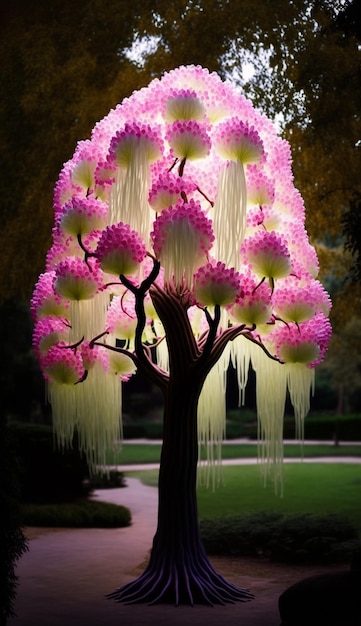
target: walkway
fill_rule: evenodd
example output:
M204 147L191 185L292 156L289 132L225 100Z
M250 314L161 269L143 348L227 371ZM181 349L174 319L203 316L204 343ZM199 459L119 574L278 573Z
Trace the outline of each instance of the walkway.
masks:
M30 529L30 549L20 560L17 570L19 584L15 606L17 617L9 620L8 626L120 626L190 626L195 623L199 626L218 626L224 622L229 626L279 626L278 597L285 588L294 582L314 572L300 568L288 568L286 574L282 566L270 565L266 572L257 562L237 560L237 568L232 570L232 580L240 586L251 589L257 598L251 602L220 607L177 607L160 605L153 607L143 605L125 606L105 599L105 595L117 587L132 579L141 572L150 550L152 538L156 529L157 507L157 489L143 485L136 478L127 478L127 488L96 491L94 497L100 500L122 504L130 508L132 513L132 524L129 528L113 529Z

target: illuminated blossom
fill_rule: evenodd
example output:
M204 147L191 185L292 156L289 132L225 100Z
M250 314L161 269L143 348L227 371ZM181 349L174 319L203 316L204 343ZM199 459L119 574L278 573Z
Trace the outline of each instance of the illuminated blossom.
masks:
M127 122L122 130L118 130L111 140L109 149L108 158L110 162L114 161L120 166L127 167L134 158L136 154L142 154L150 164L159 158L163 150L163 143L160 136L159 129L154 129L148 124L144 124L136 122Z
M231 160L239 161L244 165L250 163L256 163L262 160L264 156L263 142L254 126L250 126L236 117L233 117L221 123L217 126L213 136L213 140L215 144L217 151L223 158Z
M285 321L299 323L304 322L312 318L316 311L322 311L326 316L329 312L331 305L329 296L319 281L311 279L307 281L302 281L295 279L286 279L284 286L276 288L273 298L273 304L275 313Z
M55 271L49 271L40 275L33 292L30 307L31 313L34 320L38 320L45 316L51 316L66 317L69 307L69 302L58 294L54 292Z
M173 89L170 92L170 96L166 101L164 117L167 122L172 122L176 120L198 120L203 118L205 110L204 111L204 106L197 96L196 92L194 90L186 89L177 90Z
M193 160L205 157L210 153L211 142L207 132L207 127L193 120L189 120L181 121L177 120L168 127L166 134L166 138L172 149L172 153L175 157Z
M66 343L60 342L60 343L50 348L41 362L43 371L45 374L47 379L58 384L73 385L79 381L84 375L84 369L82 359L80 353L66 347Z
M58 264L55 271L54 290L56 293L70 300L86 300L92 298L103 284L103 273L94 259L89 259L88 264L82 259L78 257L67 257Z
M134 337L137 323L137 319L134 308L134 298L130 299L125 297L125 293L121 296L113 297L112 301L108 309L106 319L106 324L107 330L118 338L128 340Z
M143 241L136 231L132 230L129 225L120 222L117 224L106 228L102 234L97 247L96 254L103 271L117 276L122 275L134 274L146 255L146 249Z
M244 323L250 325L266 324L271 318L272 314L271 291L270 287L265 283L257 284L256 280L250 273L240 274L240 291L235 301L227 310L231 319L238 323Z
M284 325L279 326L272 334L272 340L275 344L277 356L283 361L289 363L302 363L306 364L310 367L314 367L323 361L331 335L331 325L329 319L320 311L309 320L298 325L294 324Z
M72 236L83 235L97 229L101 229L105 227L108 213L108 205L91 196L83 197L75 196L65 204L62 211L62 215L60 219L60 228L67 234Z
M246 171L247 189L247 201L249 205L257 205L261 206L265 205L269 205L273 203L275 196L275 186L274 181L266 176L265 173L255 166L249 166Z
M263 230L246 239L242 242L241 251L253 272L262 278L264 277L274 279L283 278L289 275L291 268L290 255L285 238L273 231L267 232Z
M39 359L54 345L67 338L69 334L69 324L65 319L53 316L42 317L35 325L33 333L33 346L35 354Z
M176 204L181 197L181 193L187 195L196 189L196 184L184 177L180 177L175 175L170 172L167 172L160 175L153 183L149 193L149 203L154 210L160 212L165 209L167 209L172 205Z
M163 211L155 221L151 235L155 254L160 259L164 269L165 280L169 281L173 276L176 284L182 284L183 279L190 287L195 269L204 262L211 247L214 239L211 220L206 217L199 203L192 199L187 203L178 202L176 206L172 207L167 211Z
M239 291L239 275L233 268L227 269L224 263L219 262L215 264L208 263L198 269L194 276L194 286L193 290L196 298L199 303L205 306L212 306L216 305L225 306L234 301Z

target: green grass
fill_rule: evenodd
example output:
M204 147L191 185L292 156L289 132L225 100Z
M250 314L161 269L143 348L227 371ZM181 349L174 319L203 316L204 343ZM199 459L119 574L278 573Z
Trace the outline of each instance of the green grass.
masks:
M125 442L120 450L109 451L107 455L107 463L113 465L122 464L159 463L161 447L159 444L128 444ZM306 443L303 447L303 455L305 458L326 456L361 456L361 445L339 446L328 445L324 444L310 445ZM257 457L257 443L253 444L224 444L222 450L222 455L223 459L245 458L253 458ZM287 458L301 458L302 454L302 450L300 446L295 444L284 445L284 456Z
M264 488L260 475L260 467L247 465L239 466L224 466L222 471L224 483L214 490L202 486L198 487L198 502L200 519L265 511L292 514L310 513L317 514L336 514L346 518L361 530L361 465L345 464L296 463L294 464L284 464L283 470L284 480L284 497L276 495L271 480ZM138 477L146 484L155 486L157 482L157 469L144 472L132 472L131 475Z

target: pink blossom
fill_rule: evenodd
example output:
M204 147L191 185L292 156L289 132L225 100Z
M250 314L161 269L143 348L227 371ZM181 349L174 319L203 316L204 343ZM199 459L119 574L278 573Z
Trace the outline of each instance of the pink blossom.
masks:
M128 297L124 294L120 296L113 297L112 301L108 309L106 319L106 326L108 331L120 339L130 339L134 337L137 323L137 319L134 308L134 297Z
M153 231L151 235L155 254L161 261L164 268L165 280L169 281L173 275L177 284L181 283L183 278L186 277L186 282L190 287L194 271L205 259L213 243L214 238L211 220L207 218L201 208L200 203L192 199L187 203L179 202L167 211L163 211L153 224Z
M117 276L122 275L134 274L146 255L146 249L143 241L136 231L132 230L129 225L121 222L112 226L108 226L103 232L100 238L97 248L96 253L103 271Z
M172 122L176 120L199 120L203 118L204 114L204 107L194 90L188 89L170 89L170 95L166 101L165 106L164 118L168 122Z
M245 323L251 325L266 324L271 318L272 314L271 291L270 287L264 282L260 284L255 279L249 272L240 275L240 291L234 303L227 308L230 318L237 323Z
M245 261L258 276L275 279L286 277L290 272L291 267L290 256L285 238L281 235L273 231L269 232L262 230L247 238L243 242L241 248L241 253L244 257Z
M55 271L54 290L56 293L70 300L86 300L92 298L103 285L103 273L95 259L89 259L88 264L81 258L77 257L65 257L57 266Z
M261 162L264 158L264 150L262 141L256 129L236 117L232 117L219 124L215 129L213 135L213 139L217 152L226 159L239 161L244 164Z
M84 376L84 369L80 353L72 349L66 347L66 343L60 342L60 343L50 348L41 362L43 371L47 379L58 384L74 385L77 382Z
M69 333L69 322L62 318L51 315L52 316L42 317L35 325L33 333L33 348L38 360L54 345L60 341L66 339Z
M33 319L36 321L45 316L51 316L66 317L69 306L69 302L59 295L55 293L53 288L55 277L55 270L51 271L48 271L40 275L34 289L31 300L30 308Z
M194 293L195 297L199 303L205 306L212 306L217 305L224 306L228 305L234 301L239 291L240 286L239 281L239 274L233 268L228 269L223 262L211 263L210 262L198 269L194 276Z
M274 180L267 177L265 173L256 166L249 165L246 170L247 190L247 200L249 205L255 204L261 206L266 205L270 205L273 203L275 196L275 185Z
M292 323L287 326L283 324L277 327L271 334L271 338L275 345L277 355L282 361L294 363L305 363L310 367L314 367L323 361L331 335L331 325L329 320L322 312L318 312L309 320L298 325Z
M167 172L160 175L153 183L149 193L149 203L154 210L159 212L175 204L181 197L182 192L187 195L196 189L197 185L183 175L183 177L177 176L170 172Z
M331 302L329 296L319 281L313 279L303 280L299 280L292 277L286 279L283 285L276 287L273 297L273 303L275 314L285 321L300 323L311 319L317 311L321 311L327 316L331 307Z
M194 160L206 157L210 153L211 142L207 132L208 127L193 120L177 120L167 127L166 138L172 150L172 155L182 159Z
M91 196L84 197L75 196L63 206L60 222L60 227L66 234L74 236L90 233L92 230L104 228L106 224L106 220L108 213L108 205Z
M137 153L145 155L147 161L150 163L160 158L163 151L163 143L161 137L160 129L156 127L151 127L150 125L136 122L127 122L122 130L118 130L112 138L110 144L108 156L108 160L122 166L127 167Z

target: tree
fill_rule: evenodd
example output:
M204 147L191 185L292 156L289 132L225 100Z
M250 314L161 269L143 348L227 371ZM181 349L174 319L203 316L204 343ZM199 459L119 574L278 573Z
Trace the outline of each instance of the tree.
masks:
M277 481L282 457L282 424L287 388L293 403L299 432L308 409L315 365L322 361L330 338L329 297L317 279L317 257L304 228L304 201L293 185L289 144L277 136L273 125L253 108L250 102L214 74L193 65L174 70L127 99L94 127L91 139L79 143L72 159L63 166L54 193L55 225L45 273L40 276L33 295L34 347L48 384L56 434L61 446L72 440L74 428L93 468L104 461L104 451L119 435L120 378L126 381L137 368L159 386L164 396L164 436L159 477L159 514L149 565L139 578L110 595L127 602L222 603L250 599L250 593L224 580L209 563L200 538L197 516L196 480L199 443L205 443L211 463L224 435L226 373L230 360L235 364L242 396L251 361L257 375L257 399L264 458L272 457ZM267 475L270 463L263 465Z

